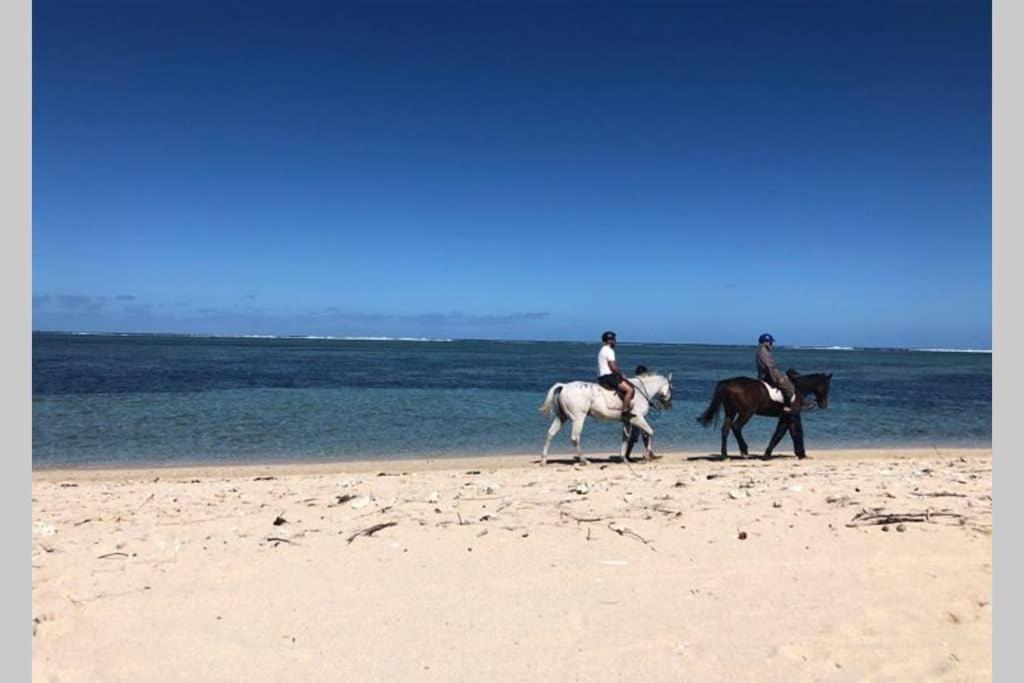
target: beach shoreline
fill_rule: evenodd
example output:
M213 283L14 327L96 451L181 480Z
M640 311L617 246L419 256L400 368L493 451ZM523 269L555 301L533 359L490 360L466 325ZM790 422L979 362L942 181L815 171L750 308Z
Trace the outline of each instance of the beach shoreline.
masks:
M71 465L66 464L33 466L33 479L119 479L142 478L160 473L169 476L190 476L197 473L209 476L247 476L273 472L285 475L352 473L379 471L390 473L398 471L415 472L467 468L503 470L539 466L538 453L508 453L504 454L415 456L406 457L326 460L308 459L261 460L257 462L234 461L222 462L199 461L191 464L173 463L132 462ZM823 460L864 460L893 458L960 457L991 457L992 447L970 446L880 447L815 449L804 462ZM716 461L716 454L710 451L688 450L658 451L658 463L679 462ZM610 452L586 453L588 459L599 466L612 463L622 464L618 457ZM551 466L573 464L574 456L566 452L552 452L548 459ZM631 455L632 465L642 465L642 444L638 444ZM791 451L781 447L774 459L780 461L795 459ZM740 455L733 450L726 461L743 461ZM751 454L746 461L763 461L758 454Z
M563 455L541 469L534 455L304 464L88 470L36 470L32 478L33 680L295 680L353 678L376 680L612 680L633 675L645 680L990 680L992 639L992 449L817 450L809 459L709 458L707 453L666 453L662 461L627 466L605 456L582 468Z

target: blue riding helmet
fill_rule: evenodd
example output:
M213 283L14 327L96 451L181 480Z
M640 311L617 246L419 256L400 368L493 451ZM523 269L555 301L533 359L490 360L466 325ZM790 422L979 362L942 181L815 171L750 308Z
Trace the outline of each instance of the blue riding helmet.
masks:
M774 343L775 341L772 335L765 333L760 336L757 343L765 343L767 342Z

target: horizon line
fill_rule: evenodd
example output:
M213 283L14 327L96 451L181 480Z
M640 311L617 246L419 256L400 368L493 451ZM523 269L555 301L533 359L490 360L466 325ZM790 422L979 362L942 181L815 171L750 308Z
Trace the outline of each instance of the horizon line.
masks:
M448 343L453 342L539 343L555 343L598 344L587 340L573 339L552 340L548 339L501 339L477 337L438 337L371 335L311 335L265 334L173 332L151 332L68 330L49 330L33 329L32 334L61 334L75 336L157 336L224 339L283 339L317 341L384 341ZM860 346L789 344L779 344L779 348L788 348L800 350L849 351L858 350L901 350L927 352L993 353L992 349L965 347ZM743 347L756 345L752 343L698 342L630 341L620 343L624 345L707 346Z

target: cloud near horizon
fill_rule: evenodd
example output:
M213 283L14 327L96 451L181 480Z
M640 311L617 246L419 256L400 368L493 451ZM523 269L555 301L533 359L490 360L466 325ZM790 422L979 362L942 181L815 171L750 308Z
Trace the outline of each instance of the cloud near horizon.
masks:
M33 296L34 330L159 332L310 334L395 335L415 334L429 336L484 333L488 330L508 330L550 319L551 312L531 311L504 313L469 313L461 311L414 313L374 313L344 310L334 305L314 311L271 313L266 308L242 305L189 307L188 311L168 312L165 306L138 300L134 295L119 295L115 297L40 294Z

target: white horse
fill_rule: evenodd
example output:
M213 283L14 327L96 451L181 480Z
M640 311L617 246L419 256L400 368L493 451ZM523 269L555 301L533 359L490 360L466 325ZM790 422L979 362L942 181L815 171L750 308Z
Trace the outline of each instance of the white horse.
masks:
M584 421L588 415L605 420L621 420L622 400L615 391L605 389L599 383L575 381L567 383L556 383L549 390L540 410L544 415L549 415L554 408L554 419L547 433L540 464L546 465L549 446L565 421L572 420L571 440L575 448L576 459L584 464L590 464L581 451L580 440ZM671 373L667 378L655 373L649 373L628 380L636 389L631 410L635 416L628 422L635 428L639 428L647 436L644 460L649 462L653 455L653 429L645 419L653 400L658 400L664 408L670 408L672 390ZM623 426L621 458L626 462L626 450L630 432Z

